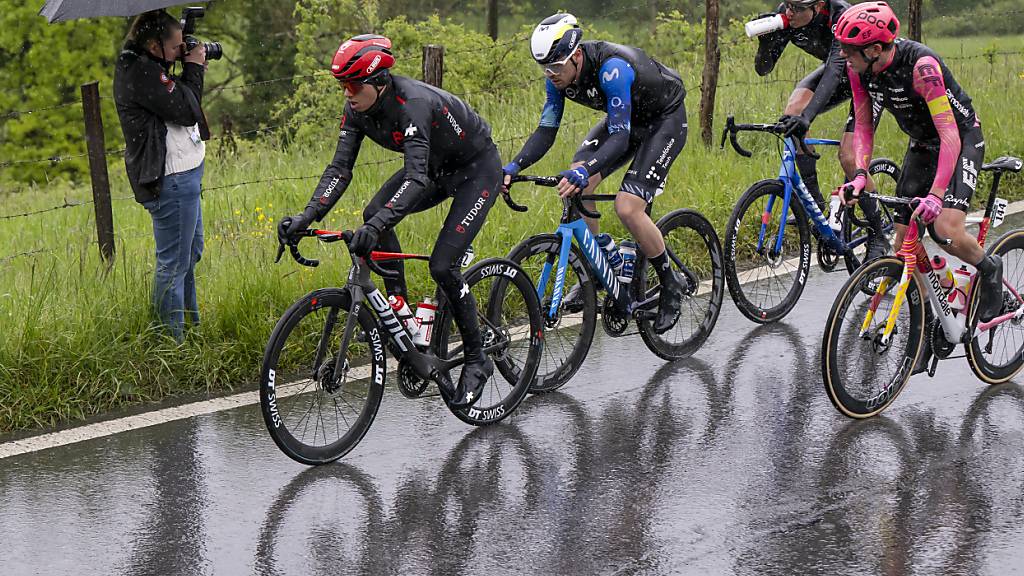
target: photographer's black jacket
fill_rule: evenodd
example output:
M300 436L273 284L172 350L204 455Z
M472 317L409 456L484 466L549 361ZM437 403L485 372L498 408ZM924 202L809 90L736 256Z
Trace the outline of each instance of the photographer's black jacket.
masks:
M126 144L125 161L128 178L137 201L143 203L159 196L164 171L166 151L166 121L188 127L199 123L201 138L209 140L209 129L201 108L201 102L205 70L202 65L185 62L181 76L172 76L166 64L153 57L146 50L128 43L117 59L114 78L114 98Z

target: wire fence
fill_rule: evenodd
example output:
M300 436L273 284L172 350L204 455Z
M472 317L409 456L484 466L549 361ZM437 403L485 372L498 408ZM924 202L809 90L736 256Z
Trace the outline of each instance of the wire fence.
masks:
M236 132L225 131L213 137L211 141L263 136L295 128L303 124L328 120L340 120L341 115L334 114L323 116L305 117ZM329 75L327 70L215 87L207 93L216 94L243 91L280 84L314 81ZM204 188L205 193L286 182L312 181L321 178L321 174L309 174L251 179ZM54 166L64 162L87 158L90 153L82 152L23 159L0 161L0 171L35 165ZM535 87L541 80L539 76L519 80L493 84L485 88L452 93L457 96L468 98ZM61 204L29 211L0 215L0 221L28 218L93 204L93 200L70 201L66 199ZM454 57L464 54L509 47L526 42L527 34L520 31L506 39L480 46L446 51L445 56ZM16 110L0 113L0 121L65 109L82 105L81 98L35 108ZM771 77L721 82L717 83L719 88L776 84L796 84L800 78ZM1024 51L987 50L976 54L950 56L944 59L950 61L1007 58L1024 55ZM0 258L0 265L21 258L32 258L57 251L41 249L23 252ZM667 53L662 57L669 58L684 54L693 55L695 64L703 59L703 53L691 45ZM357 163L355 167L367 167L396 163L402 160L401 155L380 160ZM736 54L728 53L722 55L720 63L724 66L750 58L745 52ZM719 43L719 49L724 52L739 45L751 42L747 37L740 37ZM604 18L630 10L647 9L646 3L623 7L603 15ZM525 139L530 134L520 134L495 140L496 145ZM125 148L106 149L107 159L120 160ZM399 58L419 58L419 51L395 52ZM127 195L111 198L115 201L132 200L134 196ZM102 102L113 104L111 97L103 96ZM1007 15L1024 13L1023 10L1006 12ZM562 125L582 124L582 120Z

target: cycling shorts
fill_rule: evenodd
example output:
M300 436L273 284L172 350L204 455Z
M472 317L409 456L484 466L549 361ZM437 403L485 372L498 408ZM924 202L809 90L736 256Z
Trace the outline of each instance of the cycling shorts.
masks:
M662 194L670 167L685 145L688 129L685 105L681 102L676 108L644 126L631 126L628 149L601 174L605 178L631 160L619 190L640 197L650 204L656 195ZM606 119L592 128L577 151L573 159L573 163L588 160L609 136Z
M983 135L980 125L961 134L961 151L952 177L943 199L943 209L954 208L967 213L977 184L978 173L983 163L985 144ZM939 150L939 143L923 142L911 140L903 161L902 172L896 187L897 196L908 198L913 197L923 197L929 193L938 166ZM914 208L901 206L896 210L894 218L897 223L905 225L909 224Z

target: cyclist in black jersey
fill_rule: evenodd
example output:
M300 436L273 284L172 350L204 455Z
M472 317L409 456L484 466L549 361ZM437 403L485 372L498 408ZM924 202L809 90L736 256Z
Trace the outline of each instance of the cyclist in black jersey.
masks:
M882 104L910 139L901 176L897 184L897 196L921 198L914 213L952 243L942 248L978 269L981 289L978 313L983 323L997 316L1002 307L1002 263L998 254L987 255L978 242L965 228L966 217L983 161L985 143L980 122L970 98L938 55L923 44L897 38L900 23L886 2L865 2L852 7L838 23L834 35L842 44L842 50L847 60L855 110L855 156L857 175L847 186L855 196L864 188L874 143L871 110L874 101ZM907 209L896 213L896 247L901 244L912 213Z
M832 28L851 4L843 0L785 0L772 14L781 14L786 22L786 28L758 37L759 45L755 60L755 71L763 77L772 71L787 45L791 43L822 62L821 66L814 70L798 83L790 97L780 122L787 128L786 136L804 137L816 116L850 100L851 94L845 59L840 52L840 45L833 35ZM862 203L869 229L867 260L884 255L888 250L888 243L882 231L883 227L876 202L869 200ZM825 204L817 179L816 160L800 150L795 160L806 187L821 207ZM852 153L853 127L853 110L851 101L849 115L839 152L839 159L847 179L852 179L856 168ZM876 127L881 114L881 107L875 107L873 119ZM873 181L869 189L874 190Z
M547 97L539 125L512 162L504 167L506 186L512 175L540 160L553 144L559 128L566 99L607 113L607 117L593 127L574 156L572 165L563 172L558 191L564 197L583 192L590 193L602 179L630 161L615 201L616 212L656 271L662 286L658 314L653 327L657 333L664 333L678 320L683 288L667 257L664 240L647 211L654 197L662 192L671 165L686 143L687 123L684 101L686 93L679 75L636 48L600 41L582 42L582 32L574 15L559 13L543 20L533 32L530 51L545 72ZM597 221L587 220L591 231L597 233Z
M375 35L361 35L342 43L332 61L332 73L342 84L347 98L337 149L304 212L281 220L278 233L285 242L314 222L322 220L352 181L352 172L363 138L368 138L384 148L404 153L404 167L387 180L363 212L364 225L356 230L350 245L354 253L364 256L374 249L400 253L400 242L393 228L407 215L432 208L450 197L453 201L430 256L429 271L446 296L463 340L466 361L457 387L447 383L449 402L456 409L474 404L493 370L493 363L484 353L475 300L464 282L459 263L483 223L501 185L501 164L489 125L464 102L449 93L413 79L391 74L388 69L394 64L390 39ZM384 279L390 295L407 295L403 268L400 262L387 262L402 274L398 280Z

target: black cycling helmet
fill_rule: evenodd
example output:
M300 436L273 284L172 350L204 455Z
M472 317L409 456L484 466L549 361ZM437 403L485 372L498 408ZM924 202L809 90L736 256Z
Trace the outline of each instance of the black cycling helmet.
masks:
M582 40L582 31L576 19L573 15L565 13L557 13L543 20L536 28L531 37L531 52L534 59L541 65L564 63L575 51Z

